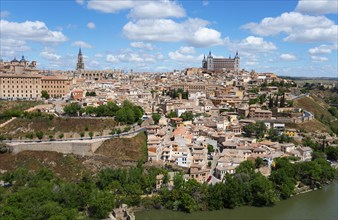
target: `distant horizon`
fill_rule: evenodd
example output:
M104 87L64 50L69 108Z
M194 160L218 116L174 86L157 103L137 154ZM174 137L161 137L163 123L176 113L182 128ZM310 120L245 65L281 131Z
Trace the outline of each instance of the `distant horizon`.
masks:
M233 57L238 50L240 59L240 69L253 70L260 72L272 72L278 75L296 77L338 77L338 29L337 22L338 2L334 0L297 0L285 1L281 0L267 1L224 0L220 1L207 0L193 1L168 0L148 1L118 0L113 1L91 0L45 1L6 1L1 1L0 22L1 29L0 50L0 58L10 61L15 57L19 58L23 55L29 60L39 60L38 69L70 71L76 68L78 48L81 48L84 58L85 68L90 70L119 69L127 71L132 69L136 72L164 72L192 67L201 67L202 58L211 51L214 57ZM63 13L66 7L68 13Z

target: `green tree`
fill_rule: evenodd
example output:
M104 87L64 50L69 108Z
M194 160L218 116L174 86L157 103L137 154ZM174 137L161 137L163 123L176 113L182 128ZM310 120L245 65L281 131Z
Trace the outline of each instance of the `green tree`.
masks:
M42 90L41 93L41 98L49 99L50 96L49 95L47 91L46 90Z
M274 107L278 107L279 99L279 98L277 93L274 103Z
M64 110L65 114L72 116L77 116L79 113L81 109L81 106L77 103L72 103L70 104L65 106L63 110Z
M269 106L268 104L269 109L272 109L274 105L272 96L271 95L270 93L269 98Z
M181 118L185 121L192 121L194 118L194 114L192 112L188 111L187 111L183 113L182 113L180 117Z
M30 132L26 134L25 137L29 139L33 139L34 137L34 133L32 132Z
M100 219L104 219L108 217L109 212L111 212L115 204L114 196L109 192L96 190L92 192L90 200L88 205L88 209L90 217L98 218Z
M58 135L59 139L63 139L64 135L65 134L61 133Z
M152 116L153 121L154 119L155 124L158 124L161 117L161 115L157 113L153 113Z
M36 137L40 140L43 138L44 134L42 131L37 131L36 133Z
M236 173L237 173L254 174L255 166L253 162L249 160L245 161L244 161L237 167L236 168Z
M257 173L251 182L252 193L253 203L254 206L271 206L275 204L278 200L276 196L275 190L274 190L272 182L270 181L260 173Z
M49 99L50 97L50 96L46 90L42 90L41 93L41 98Z
M80 134L81 140L85 135L85 133L83 132L78 133Z
M93 138L94 133L91 131L90 130L88 134L91 139Z
M177 117L177 115L175 111L170 111L167 115L168 118L172 118Z
M284 92L280 100L280 107L283 108L285 107L285 94Z
M337 161L338 159L338 147L334 147L330 146L325 149L325 150L327 157L327 159L333 161Z
M262 167L264 164L264 162L262 158L258 157L255 159L255 167L258 168Z
M208 153L211 153L215 151L213 145L209 144L208 143L207 149L208 147Z

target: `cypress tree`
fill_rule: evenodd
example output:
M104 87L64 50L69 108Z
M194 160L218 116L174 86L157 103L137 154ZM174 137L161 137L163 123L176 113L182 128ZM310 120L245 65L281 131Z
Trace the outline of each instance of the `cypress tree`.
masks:
M269 100L269 109L272 109L273 107L273 99L270 93Z
M280 102L280 106L281 108L285 107L285 93L283 93L283 97L282 95Z
M274 103L274 107L278 107L278 103L279 99L278 100L278 95L277 93L276 98Z

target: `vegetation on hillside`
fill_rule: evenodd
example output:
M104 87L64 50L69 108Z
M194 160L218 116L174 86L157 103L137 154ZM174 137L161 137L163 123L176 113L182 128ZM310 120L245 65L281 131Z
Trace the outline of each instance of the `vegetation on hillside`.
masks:
M72 132L79 133L87 131L102 132L105 130L111 130L115 128L116 124L115 119L106 119L84 118L67 118L53 117L53 115L35 112L25 113L26 117L18 118L9 124L4 127L0 128L0 135L3 139L16 138L24 138L33 139L37 131L44 131L45 136L53 135L53 136L57 133L61 133ZM34 134L32 138L32 133Z
M306 110L314 114L315 118L320 122L327 126L332 132L338 134L338 121L334 114L336 114L334 110L329 111L330 107L324 102L316 96L314 95L309 96L311 97L302 97L296 100L294 104L295 104L295 106Z
M181 173L176 174L173 180L174 185L172 190L167 190L168 174L166 170L152 167L148 169L144 169L141 163L134 167L127 169L104 169L95 176L86 175L74 182L63 180L55 176L53 172L47 169L42 169L32 172L25 168L20 168L13 172L7 172L0 177L4 181L14 185L6 188L0 188L0 218L5 219L72 219L88 217L95 218L106 218L112 209L124 203L130 206L142 206L150 208L164 207L169 209L190 212L197 210L213 210L225 208L233 208L244 205L263 206L273 206L277 200L290 197L295 191L296 182L307 185L311 188L321 187L325 183L334 179L335 171L325 159L317 159L313 161L293 164L285 159L278 159L270 177L266 178L260 172L256 173L254 163L250 161L243 162L236 170L236 175L226 175L223 183L218 183L214 185L201 184L192 179L185 182ZM149 194L155 190L157 174L164 174L163 187L151 197L140 198L142 194Z
M4 101L0 100L0 122L2 122L11 118L12 117L19 117L23 116L25 110L26 110L37 105L42 104L42 102L32 101Z
M91 116L102 117L115 117L116 121L128 124L132 124L140 120L144 112L142 108L126 100L119 106L113 102L108 102L107 104L96 107L90 106L83 108L77 103L72 103L64 107L64 111L66 115L73 116L80 116L84 114Z

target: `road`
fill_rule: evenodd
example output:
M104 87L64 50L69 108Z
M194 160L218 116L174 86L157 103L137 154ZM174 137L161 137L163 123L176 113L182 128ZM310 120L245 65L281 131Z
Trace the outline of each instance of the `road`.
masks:
M56 139L55 141L64 141L62 142L69 141L78 141L91 140L104 139L117 137L133 135L140 132L146 131L146 129L145 127L141 127L133 131L121 133L122 134L118 134L103 136L96 136L91 138L89 137L78 138L74 138ZM55 140L40 140L42 141L36 140L24 140L26 141L20 140L5 140L2 142L7 143L27 143L38 142L40 143L47 142L45 143L52 142Z

